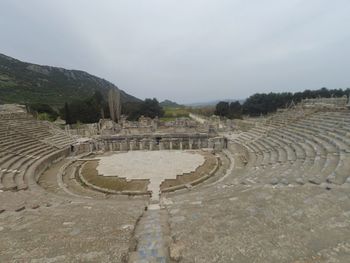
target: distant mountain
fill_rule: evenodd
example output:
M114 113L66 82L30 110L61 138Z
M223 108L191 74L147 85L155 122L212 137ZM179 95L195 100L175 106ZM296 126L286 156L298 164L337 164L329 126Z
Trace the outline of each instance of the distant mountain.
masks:
M244 103L245 99L222 99L220 100L216 100L204 102L200 102L190 103L186 104L186 106L197 107L214 106L221 101L230 102L228 103L233 102L238 100L242 105Z
M165 107L175 107L173 108L178 107L183 107L183 105L181 105L175 102L169 100L165 100L161 102L160 105L160 106Z
M54 106L60 107L66 102L70 102L74 100L82 100L88 98L96 91L100 91L106 99L109 89L114 88L119 89L114 84L98 77L89 74L83 71L75 70L69 70L56 67L44 66L23 62L0 53L0 103L45 103ZM137 98L132 96L121 90L121 98L123 102L141 101Z

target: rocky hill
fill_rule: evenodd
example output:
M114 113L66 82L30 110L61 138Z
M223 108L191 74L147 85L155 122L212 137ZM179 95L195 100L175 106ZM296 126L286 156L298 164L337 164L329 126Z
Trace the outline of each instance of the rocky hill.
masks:
M94 92L98 90L106 97L110 88L117 88L114 84L83 71L75 70L69 70L56 67L44 66L23 62L0 53L0 103L45 103L55 107L60 107L66 102L70 102L74 100L81 100L91 96ZM139 99L126 93L127 92L121 91L122 102L140 101Z

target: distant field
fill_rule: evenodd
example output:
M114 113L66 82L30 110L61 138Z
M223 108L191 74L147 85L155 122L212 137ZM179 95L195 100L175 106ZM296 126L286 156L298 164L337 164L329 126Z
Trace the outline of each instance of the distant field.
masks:
M176 107L178 108L170 107L164 107L164 116L160 119L163 121L171 121L176 119L177 118L185 117L189 117L189 113L190 113L188 109L184 107Z

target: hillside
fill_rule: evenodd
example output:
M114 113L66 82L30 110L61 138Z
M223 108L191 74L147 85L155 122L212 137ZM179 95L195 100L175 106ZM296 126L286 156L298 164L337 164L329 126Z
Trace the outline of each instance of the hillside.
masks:
M54 106L61 106L66 102L70 102L74 100L81 100L89 97L98 89L106 98L109 88L117 88L115 85L105 80L89 74L87 72L76 70L69 70L56 67L44 66L23 62L0 53L0 103L45 103ZM123 91L121 91L122 102L139 101L137 98L130 95Z
M183 105L181 105L175 102L169 100L165 100L163 101L159 104L163 107L183 107Z

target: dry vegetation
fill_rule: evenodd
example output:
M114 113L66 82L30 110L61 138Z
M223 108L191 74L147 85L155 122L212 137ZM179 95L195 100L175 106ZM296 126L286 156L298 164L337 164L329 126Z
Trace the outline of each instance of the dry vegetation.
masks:
M109 177L98 175L97 167L98 165L98 161L88 161L82 168L82 176L90 183L99 187L110 190L121 191L139 191L146 192L149 181L145 179L133 180L128 181L124 178L117 177Z
M182 185L193 182L194 181L206 175L215 167L216 163L216 157L212 154L208 152L202 152L201 154L205 157L205 162L194 171L195 172L180 174L182 175L177 175L177 179L167 179L163 181L160 187L161 191L165 189L170 187Z

